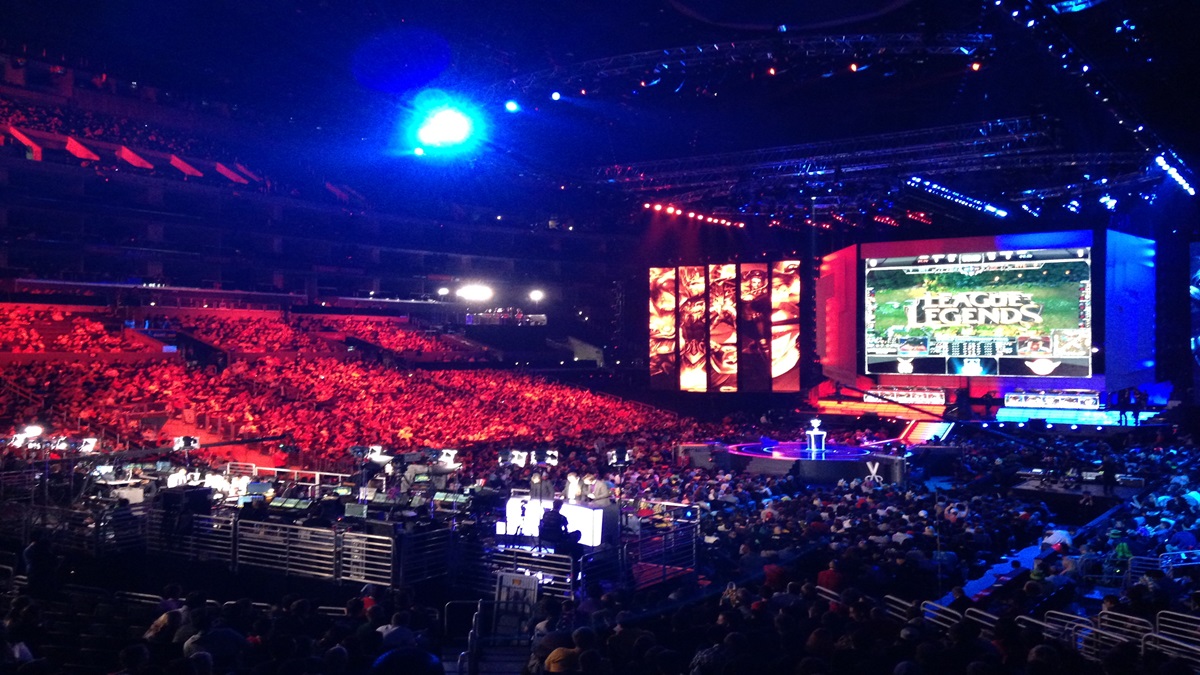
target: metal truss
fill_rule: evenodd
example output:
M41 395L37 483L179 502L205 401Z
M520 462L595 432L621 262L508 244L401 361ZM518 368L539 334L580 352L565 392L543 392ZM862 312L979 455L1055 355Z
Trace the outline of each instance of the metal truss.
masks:
M858 173L885 170L893 172L927 170L968 158L996 157L1042 151L1053 148L1049 125L1044 117L1020 117L809 144L599 168L597 179L633 192L683 192L732 186L748 181L767 182L782 179L813 179L830 180Z
M898 33L894 34L855 34L812 36L785 36L735 42L711 43L646 51L591 60L556 68L543 70L515 77L491 87L493 92L524 92L543 87L551 87L560 83L611 78L633 74L640 76L691 69L721 67L739 63L751 64L798 57L807 58L835 56L855 56L864 58L873 55L892 55L951 56L970 57L987 52L993 44L993 35L977 33L958 33L929 35L918 33Z
M1130 134L1138 145L1153 153L1164 155L1170 163L1189 174L1194 174L1165 140L1147 125L1133 105L1116 85L1093 67L1082 50L1066 32L1061 22L1055 18L1065 3L1048 3L1043 0L997 0L996 7L1031 33L1031 37L1052 55L1057 55L1062 67L1079 81L1082 87L1107 109L1116 123Z

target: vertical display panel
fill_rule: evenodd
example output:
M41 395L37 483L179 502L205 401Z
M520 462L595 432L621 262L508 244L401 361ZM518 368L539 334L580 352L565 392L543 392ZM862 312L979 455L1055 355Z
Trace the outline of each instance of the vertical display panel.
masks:
M795 260L773 262L771 270L771 358L772 392L798 392L800 388L800 352L799 348L800 322L800 262Z
M740 350L738 362L738 380L739 390L745 392L768 392L771 387L771 300L768 268L765 263L750 263L740 265L740 295L738 328L740 341Z
M738 391L738 347L737 312L738 278L736 264L709 265L708 288L708 332L709 342L708 385L710 391L733 392Z
M708 342L707 331L706 272L705 266L687 266L678 268L678 320L679 364L679 387L681 391L703 392L708 390L707 380Z
M654 389L674 389L678 383L678 366L676 346L677 336L676 309L677 287L677 276L675 267L651 268L649 274L649 350L648 359L650 375L650 386Z
M1200 401L1200 243L1191 243L1190 278L1189 294L1190 300L1191 330L1190 349L1191 347L1194 388L1194 395L1197 401Z
M987 251L964 253L932 253L910 256L867 259L864 276L866 373L929 374L933 375L1045 377L1090 377L1092 373L1092 276L1090 247Z

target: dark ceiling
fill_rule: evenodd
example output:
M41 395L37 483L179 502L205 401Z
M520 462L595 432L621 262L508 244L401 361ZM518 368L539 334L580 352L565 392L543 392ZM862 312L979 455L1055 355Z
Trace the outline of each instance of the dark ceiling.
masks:
M1057 14L1048 0L641 0L500 1L456 0L260 0L126 0L41 3L0 0L0 34L5 50L84 59L115 74L247 106L277 119L296 119L301 138L322 161L404 200L426 190L411 159L389 157L396 124L416 89L434 85L480 100L492 118L490 144L474 163L420 170L453 183L479 201L511 199L513 182L578 194L578 205L602 195L671 201L764 219L775 209L805 219L804 202L818 192L845 194L844 207L890 200L912 166L932 167L941 183L1016 207L1106 190L1096 180L1126 181L1129 196L1160 182L1152 157L1174 149L1185 162L1200 164L1199 97L1191 84L1200 59L1190 42L1200 7L1190 0L1106 0L1076 12ZM929 129L922 142L933 143L943 126L979 124L1003 118L1025 118L1036 131L1003 147L960 148L914 163L903 156L926 152L901 134ZM750 150L848 140L877 135L878 166L862 167L827 150L799 147L787 158L805 167L762 169ZM613 180L619 166L626 176L677 172L654 183ZM510 97L523 103L521 115L506 115L497 106ZM720 169L704 187L687 171ZM666 165L630 166L650 160L670 160ZM551 91L562 91L565 100L550 102ZM733 152L710 161L690 158Z

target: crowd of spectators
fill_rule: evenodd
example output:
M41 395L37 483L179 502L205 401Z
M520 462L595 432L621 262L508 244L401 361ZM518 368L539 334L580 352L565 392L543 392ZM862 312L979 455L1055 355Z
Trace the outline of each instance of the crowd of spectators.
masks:
M311 331L326 331L342 333L396 352L440 353L452 350L451 346L434 336L430 336L416 330L402 327L393 320L385 317L304 317L297 319L296 324L301 329Z
M213 141L182 132L169 130L145 120L135 120L77 108L69 105L44 106L0 96L0 122L20 128L31 129L83 139L96 139L116 144L168 153L212 159L226 158L230 154Z
M190 333L201 340L221 348L236 352L269 354L283 352L328 353L335 351L333 343L314 336L304 331L294 328L281 318L256 317L252 318L221 316L185 316L172 321L177 329Z
M19 306L7 306L0 309L0 351L15 353L63 352L87 355L112 353L150 351L149 343L127 338L122 331L110 331L100 319L100 315L87 315L61 309L37 309Z

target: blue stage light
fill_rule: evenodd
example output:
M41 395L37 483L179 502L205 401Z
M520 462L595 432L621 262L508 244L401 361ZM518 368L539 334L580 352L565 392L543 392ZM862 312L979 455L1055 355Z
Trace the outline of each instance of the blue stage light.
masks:
M473 124L470 118L463 112L452 108L448 108L434 112L427 117L418 129L417 136L422 143L429 146L445 146L462 144L469 137L473 129Z
M561 94L556 91L551 94L551 99L554 101L559 101L561 98Z
M439 90L425 90L414 97L405 135L408 146L416 156L444 156L469 152L477 148L485 139L487 122L472 103Z
M514 113L519 112L521 108L518 102L510 100L505 103L505 109L507 112Z

